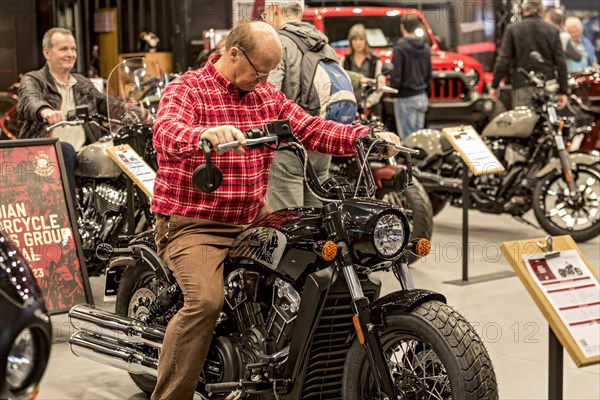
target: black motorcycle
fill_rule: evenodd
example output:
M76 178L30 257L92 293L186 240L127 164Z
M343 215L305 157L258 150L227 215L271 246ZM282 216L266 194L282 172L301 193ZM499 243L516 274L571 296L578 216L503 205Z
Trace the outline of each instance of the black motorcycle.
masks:
M2 333L0 337L0 399L31 399L36 398L40 383L48 362L51 347L52 329L51 324L40 288L27 261L10 241L5 231L0 226L0 327Z
M484 141L505 168L505 173L469 177L470 207L485 213L501 214L507 213L524 222L523 215L531 209L542 228L550 235L571 235L575 241L582 242L600 235L600 172L592 166L599 160L591 154L569 154L565 144L569 137L570 120L558 118L554 98L554 93L540 77L521 69L521 73L527 77L532 86L535 109L521 107L498 115L486 126L481 135ZM416 174L428 192L435 215L449 202L455 206L462 207L462 174L463 162L458 154L439 131L425 129L412 134L405 140L405 144L420 151L417 165L420 172Z
M371 198L376 187L366 162L369 152L383 152L387 143L371 136L357 139L357 160L366 182L358 191L343 178L332 178L320 185L300 142L293 135L288 121L277 121L261 129L247 130L249 149L277 142L276 150L294 152L302 162L309 188L327 204L321 208L296 208L279 210L252 224L235 240L224 263L225 301L197 389L200 394L212 399L231 399L241 397L291 399L309 398L358 400L369 399L498 399L497 385L491 361L482 341L465 318L447 304L444 295L414 287L406 261L406 253L428 254L429 241L416 239L411 241L408 220L400 208ZM98 250L105 258L112 256L110 268L124 268L119 287L115 314L80 305L70 310L71 323L81 330L69 339L73 353L129 371L134 382L146 393L153 392L158 358L167 323L182 303L180 291L169 269L156 254L150 236L135 237L128 248L114 249L104 246ZM385 296L381 296L381 280L372 272L392 270L402 288ZM210 174L199 173L194 181L205 190L213 190L219 183L219 171L213 167ZM233 142L225 146L240 146Z

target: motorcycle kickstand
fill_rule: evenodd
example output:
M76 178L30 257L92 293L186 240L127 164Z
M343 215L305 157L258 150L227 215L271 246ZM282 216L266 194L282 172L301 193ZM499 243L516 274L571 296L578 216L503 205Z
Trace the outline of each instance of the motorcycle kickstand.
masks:
M540 228L542 227L538 226L532 222L527 220L521 216L519 216L513 215L513 219L514 218L520 222L524 223L537 229L542 229Z

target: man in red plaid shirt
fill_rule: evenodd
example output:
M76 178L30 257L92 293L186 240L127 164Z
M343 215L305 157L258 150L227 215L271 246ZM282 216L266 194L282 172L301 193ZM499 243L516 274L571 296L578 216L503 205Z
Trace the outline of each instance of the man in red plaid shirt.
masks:
M275 30L264 22L246 22L237 25L229 34L224 55L213 55L202 69L188 72L171 83L164 91L154 129L153 144L156 150L159 167L155 183L152 209L156 214L156 240L159 254L173 272L184 296L184 305L168 324L159 361L158 378L152 399L192 399L210 343L213 330L223 304L223 278L222 263L233 240L249 223L266 215L265 197L273 151L263 148L247 151L241 148L213 156L212 162L223 171L223 185L212 193L201 193L192 186L192 175L195 168L206 162L198 144L202 136L215 146L236 140L245 141L243 130L260 127L275 120L288 118L295 134L309 150L338 155L354 154L355 139L368 133L365 126L344 125L310 116L267 81L268 74L278 66L282 56L282 48ZM377 134L387 140L399 143L397 136L387 132Z

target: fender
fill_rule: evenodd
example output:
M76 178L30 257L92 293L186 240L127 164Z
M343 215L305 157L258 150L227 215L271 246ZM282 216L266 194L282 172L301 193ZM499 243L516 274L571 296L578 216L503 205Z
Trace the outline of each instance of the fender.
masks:
M569 159L571 163L571 168L575 169L577 164L586 165L592 165L597 163L600 161L598 157L593 155L581 153L569 153ZM555 170L562 170L559 158L552 158L541 170L536 173L535 177L540 178L551 172Z
M371 309L371 318L372 322L378 325L384 325L385 314L389 311L399 311L405 313L409 313L418 306L428 301L436 300L447 304L446 297L439 293L422 289L413 289L411 290L404 290L396 291L378 299L370 305Z

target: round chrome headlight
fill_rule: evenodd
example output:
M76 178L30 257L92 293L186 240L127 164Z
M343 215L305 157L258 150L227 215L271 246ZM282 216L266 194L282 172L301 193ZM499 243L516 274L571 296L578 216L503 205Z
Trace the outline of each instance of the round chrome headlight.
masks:
M35 368L36 348L36 342L33 333L29 328L25 328L18 335L14 341L8 355L6 371L6 381L12 390L20 390L27 382Z
M403 248L403 245L405 241L405 226L400 216L395 213L386 213L377 220L373 233L373 242L376 250L385 258L393 258L399 255Z

